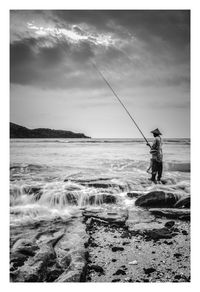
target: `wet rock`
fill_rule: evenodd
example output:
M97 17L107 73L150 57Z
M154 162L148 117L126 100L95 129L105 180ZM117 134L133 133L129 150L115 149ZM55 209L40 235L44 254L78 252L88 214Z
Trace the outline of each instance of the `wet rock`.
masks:
M153 208L148 210L156 216L166 217L167 218L172 219L176 219L188 221L190 220L190 210L188 209L170 209L166 208L161 209Z
M175 274L174 279L179 280L183 277L180 275L176 275Z
M107 204L115 204L116 202L117 201L115 196L113 195L103 194L103 202Z
M113 279L112 282L120 282L122 280L118 279Z
M172 228L174 226L175 222L173 221L169 221L165 223L165 227L170 228Z
M143 282L149 282L149 279L144 279L146 278L142 279Z
M163 241L163 243L168 245L172 245L174 243L171 241L165 241L167 240Z
M92 265L91 264L90 269L93 270L98 273L103 274L104 274L104 270L101 266L97 265Z
M176 253L175 252L174 257L178 258L182 256L182 254L180 253Z
M88 200L90 205L94 205L95 204L99 205L104 203L105 204L115 204L117 200L116 196L109 194L99 194L97 195L93 195L89 196L89 199Z
M137 197L141 196L141 194L136 192L128 192L127 195L129 198L139 198Z
M119 251L123 251L125 249L122 247L112 247L112 251L115 252Z
M67 199L68 204L74 205L78 205L78 199L74 193L72 192L67 192L65 195L66 201ZM57 197L56 199L58 199Z
M85 259L81 256L77 255L76 257L73 257L73 260L67 270L58 277L55 282L80 282L84 281L85 276L86 272L86 263Z
M37 194L41 192L42 190L42 188L41 187L31 186L25 186L23 189L26 194L31 194L29 195L33 194Z
M123 242L122 246L123 244L123 246L126 245L130 244L130 242Z
M177 195L172 193L167 193L163 191L152 191L154 192L150 192L144 195L143 195L136 200L135 205L141 207L161 208L165 208L165 207L169 208L173 207L180 197L180 196Z
M144 269L144 273L148 275L156 271L156 269L154 268L144 268L143 271Z
M87 210L83 212L83 217L84 215L85 219L91 218L94 220L101 220L110 224L123 225L124 225L128 217L128 215L127 211L119 211L118 213L112 214L108 212L102 210L94 212L90 210L88 212Z
M115 262L117 261L117 259L113 259L110 261Z
M123 231L122 235L121 233L121 238L130 238L131 236L131 234L127 231Z
M182 198L177 201L174 206L174 208L190 208L190 196L188 196L183 198Z
M102 180L98 179L100 180L77 180L75 181L82 185L95 188L107 189L110 188L119 188L117 189L123 190L123 186L117 184L107 179L100 179Z
M188 235L188 232L186 230L182 230L182 234L184 235Z
M17 282L37 282L46 281L48 276L48 267L53 265L54 263L55 265L55 260L56 256L54 251L52 247L48 245L46 247L45 245L40 248L39 252L34 256L36 257L31 257L27 260L23 266L18 269L17 274L17 278L14 280Z
M26 260L28 256L25 255L20 253L21 252L13 252L12 254L11 252L10 259L11 268L17 269L18 267L23 266L23 265Z
M120 269L119 269L112 275L126 275L126 272L124 270Z
M156 241L162 239L171 239L174 235L169 229L164 227L164 228L149 230L144 231L143 234L144 234L146 239L148 240L152 240Z

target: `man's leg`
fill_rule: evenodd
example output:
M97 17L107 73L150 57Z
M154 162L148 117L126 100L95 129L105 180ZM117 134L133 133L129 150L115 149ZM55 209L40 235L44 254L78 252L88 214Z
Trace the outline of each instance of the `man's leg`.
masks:
M154 181L155 181L155 179L157 171L157 161L153 159L152 160L152 175L151 180Z
M157 180L160 181L162 176L163 167L163 163L161 162L159 162L158 165L158 175Z

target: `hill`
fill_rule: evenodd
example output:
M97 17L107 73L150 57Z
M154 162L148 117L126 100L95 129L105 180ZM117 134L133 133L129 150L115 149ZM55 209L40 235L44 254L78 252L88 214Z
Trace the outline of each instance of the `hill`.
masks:
M47 128L43 128L29 129L25 127L21 126L11 122L10 125L10 138L91 138L81 133L75 133L70 131L60 130L56 130Z

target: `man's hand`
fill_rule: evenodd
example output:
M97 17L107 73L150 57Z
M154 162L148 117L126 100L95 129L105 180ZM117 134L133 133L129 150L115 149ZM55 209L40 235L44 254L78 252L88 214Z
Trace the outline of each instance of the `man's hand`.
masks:
M151 148L151 145L148 143L145 144Z

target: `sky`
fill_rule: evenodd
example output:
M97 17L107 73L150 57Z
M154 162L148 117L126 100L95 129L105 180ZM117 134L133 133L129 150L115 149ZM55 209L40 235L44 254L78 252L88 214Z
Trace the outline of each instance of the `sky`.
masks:
M165 137L177 138L190 136L190 12L185 10L52 10L10 10L10 121L29 128L36 128L41 127L74 131L83 133L94 138L141 138L140 133L98 73L92 64L95 63L98 68L109 82L138 124L145 136L150 137L150 131L158 127Z

